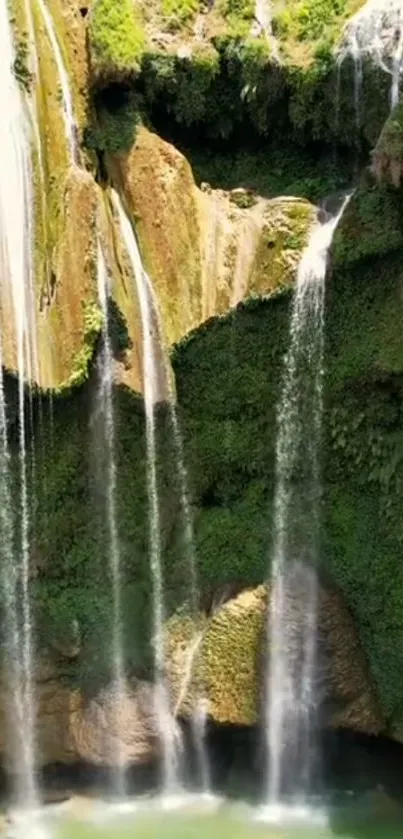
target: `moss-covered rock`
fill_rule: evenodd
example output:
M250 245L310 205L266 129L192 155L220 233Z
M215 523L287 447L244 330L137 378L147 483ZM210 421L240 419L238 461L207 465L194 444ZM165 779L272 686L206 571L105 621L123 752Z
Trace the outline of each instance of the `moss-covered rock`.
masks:
M308 231L314 217L313 207L306 201L286 198L269 201L251 193L229 193L210 189L206 183L201 190L196 187L190 166L181 153L144 128L140 128L131 153L109 156L108 166L113 181L124 196L136 229L146 267L152 279L160 305L167 342L172 345L212 315L225 313L232 306L252 294L263 296L280 287L292 284L299 256L306 242Z
M389 184L397 188L401 187L402 180L403 158L403 105L399 104L387 120L383 128L373 153L372 169L378 184Z
M121 80L132 76L138 72L145 45L145 36L139 6L134 0L122 0L118 3L113 0L97 0L91 11L89 27L89 38L92 74L95 80L103 83L109 79L116 80Z
M350 54L338 53L345 21L360 6L360 0L338 0L337 4L324 0L294 0L283 10L274 10L275 45L254 19L254 3L218 2L211 5L182 0L170 5L160 0L147 3L139 1L147 35L147 43L143 48L139 73L123 80L129 85L139 108L162 135L186 142L197 149L203 148L207 142L228 140L237 146L260 142L263 148L290 145L290 140L308 149L314 142L328 148L367 149L375 143L388 112L390 76L368 57L363 57L359 110L354 92L355 66ZM113 120L116 97L105 89L105 99L97 100L97 109L109 109ZM121 72L111 69L102 82L105 87L121 82ZM122 37L122 50L127 40Z
M192 633L190 618L173 618L168 625L169 649L168 672L172 683L175 700L179 705L177 712L185 716L191 714L201 696L206 702L209 715L220 724L256 725L261 716L264 692L267 621L267 588L262 586L244 591L217 610L204 626L194 622ZM384 721L352 619L339 594L322 587L320 591L318 618L320 643L326 666L322 674L323 700L333 710L327 718L326 723L372 734L378 734L384 727ZM194 652L192 675L186 693L180 692L186 670L186 650ZM298 632L298 602L293 604L293 617Z
M400 193L387 184L378 185L370 173L365 173L351 199L336 233L333 254L333 263L335 267L346 265L376 257L386 256L400 249L403 244L403 218Z

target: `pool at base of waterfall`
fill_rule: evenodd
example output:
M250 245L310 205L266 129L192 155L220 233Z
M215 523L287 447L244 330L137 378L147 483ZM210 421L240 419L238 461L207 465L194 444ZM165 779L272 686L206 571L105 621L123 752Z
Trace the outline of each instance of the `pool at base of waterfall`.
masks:
M210 839L332 839L401 839L403 831L403 808L391 801L386 808L369 801L356 799L326 808L319 805L310 808L295 806L277 808L252 806L241 801L232 802L213 796L187 796L180 795L163 798L145 798L117 803L77 797L57 806L47 807L35 814L10 813L0 835L12 839L101 839Z

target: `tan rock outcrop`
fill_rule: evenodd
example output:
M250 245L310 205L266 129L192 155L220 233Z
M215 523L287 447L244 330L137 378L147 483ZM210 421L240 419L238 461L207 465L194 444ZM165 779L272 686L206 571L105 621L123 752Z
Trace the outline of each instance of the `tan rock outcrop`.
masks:
M159 752L157 729L154 712L153 686L148 683L134 680L127 688L126 695L120 698L112 686L102 689L93 698L86 698L79 689L66 686L62 678L58 678L55 670L50 678L37 682L37 715L36 734L37 758L40 765L55 763L69 764L83 762L105 767L114 766L119 748L125 761L130 764L140 764L152 760ZM5 722L8 717L4 703L0 708L1 732L5 730ZM11 747L8 737L0 741L0 750ZM6 757L6 764L12 768L12 751ZM44 671L37 676L46 676ZM14 715L10 708L11 719Z
M171 706L175 716L189 717L201 697L210 717L217 723L247 726L256 724L261 717L264 698L264 664L266 645L267 605L267 587L262 585L254 589L245 590L219 607L211 617L200 615L197 623L185 616L173 616L167 623L166 665L171 695ZM87 698L79 688L69 687L63 677L63 660L50 651L36 666L37 720L36 737L39 764L84 762L105 767L114 765L119 747L127 764L146 763L161 754L154 701L154 686L150 683L134 679L128 683L125 696L120 698L112 685ZM318 622L320 642L326 652L325 697L335 709L326 723L339 728L348 728L368 734L378 734L385 730L385 723L352 618L339 593L322 587L320 591ZM5 680L0 696L0 751L11 745L3 733L8 730L6 709L7 685ZM5 761L11 766L12 754ZM12 719L15 710L8 709Z
M288 198L266 199L245 193L243 201L238 189L234 193L210 189L206 184L202 190L196 186L190 165L178 150L145 128L139 128L135 144L130 152L109 157L108 165L114 184L123 196L135 226L145 266L152 280L160 308L167 344L172 345L211 316L223 314L251 293L264 296L279 287L293 282L301 250L306 242L308 231L314 216L314 208L305 200Z
M72 720L70 726L70 741L72 750L79 760L102 766L114 765L118 749L122 749L122 757L126 762L139 764L151 760L158 752L157 726L154 711L153 686L144 682L138 682L128 689L126 694L123 698L111 687L103 690L94 698L82 705L79 712ZM123 733L123 743L119 737Z

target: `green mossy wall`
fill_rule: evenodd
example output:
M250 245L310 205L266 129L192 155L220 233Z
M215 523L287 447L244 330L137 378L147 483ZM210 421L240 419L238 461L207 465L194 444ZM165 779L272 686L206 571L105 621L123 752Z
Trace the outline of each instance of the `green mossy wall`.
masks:
M274 64L268 53L266 41L258 39L243 39L228 36L217 38L213 43L196 48L186 58L148 47L142 56L140 72L132 81L125 79L124 96L130 90L139 112L163 136L197 150L214 143L228 149L249 147L251 142L267 149L291 143L302 149L316 143L328 149L348 149L354 158L374 145L388 115L390 77L371 63L364 62L360 109L357 114L354 99L354 64L348 57L339 69L335 57L330 53L320 54L312 65L305 67ZM108 142L114 117L120 119L116 89L113 98L108 92L107 83L103 91L97 84L95 102L106 126L104 140L98 128L98 141L101 147ZM87 132L92 139L93 129L89 128ZM115 81L119 83L119 74L115 73ZM109 119L104 118L109 107Z
M327 285L326 324L325 420L322 459L324 479L322 569L336 581L354 614L391 731L403 726L403 575L400 570L403 544L403 271L401 256L402 194L390 187L378 187L365 175L347 210L336 235ZM283 357L287 349L291 293L285 289L264 300L250 299L225 316L208 321L176 347L172 355L178 398L178 415L182 427L201 587L206 596L224 584L255 585L266 578L270 563L277 406L280 392ZM34 402L35 452L31 473L32 533L36 622L40 644L50 643L55 635L67 632L73 618L78 618L82 636L81 655L63 668L67 679L83 682L89 690L110 677L109 650L112 615L111 584L108 569L104 450L97 398L97 369L95 365L88 383L48 402L44 396ZM144 420L142 401L127 389L116 387L114 397L118 478L117 506L124 588L123 605L127 662L138 675L151 673L151 583L149 570ZM186 601L190 572L186 565L177 474L169 416L161 405L157 417L162 557L166 589L167 615Z
M89 21L89 47L92 59L92 106L85 136L88 148L102 153L131 148L140 117L192 150L200 178L207 177L215 185L254 186L264 194L297 192L314 199L341 186L360 158L377 139L388 112L390 78L372 65L364 64L361 108L354 110L353 62L346 60L339 73L328 43L319 44L313 61L274 63L265 39L247 37L251 18L250 3L220 3L230 27L187 58L159 50L147 43L141 16L126 2L116 23L112 0L100 0ZM366 174L347 210L336 239L327 290L322 567L338 584L355 616L391 731L403 730L403 577L402 570L403 526L403 207L401 191L378 185ZM174 349L172 360L175 373L202 592L211 592L225 584L254 585L266 578L270 565L277 407L281 384L282 361L287 346L291 292L284 291L264 301L250 300L226 316L209 321ZM39 645L67 633L77 617L83 642L78 658L64 664L65 678L86 684L89 690L108 680L112 613L111 581L108 571L105 480L95 366L88 382L60 396L34 398L34 448L29 451L34 607ZM145 433L142 401L127 389L115 387L118 528L120 535L126 656L129 665L139 676L151 673L151 586L148 553ZM157 420L162 552L168 615L187 598L189 575L184 556L177 477L168 413L161 406ZM297 24L310 30L307 40L320 38L327 2L295 5L290 20L276 20L284 38ZM56 240L61 174L67 165L65 144L49 143L57 165L52 175L55 191L49 191L50 223L45 235L52 245ZM320 170L312 165L311 152L318 144L336 155L343 147L349 155L346 167L331 157ZM192 2L176 3L178 24L186 25L196 8ZM22 84L27 83L23 40L16 72ZM257 173L249 168L257 149L269 162ZM16 491L18 487L17 428L12 427ZM100 323L93 327L84 361L87 366ZM61 115L57 110L57 137L62 135ZM40 126L50 104L42 102ZM233 159L238 160L240 176L234 174ZM42 45L42 63L50 59ZM347 5L340 3L341 18Z

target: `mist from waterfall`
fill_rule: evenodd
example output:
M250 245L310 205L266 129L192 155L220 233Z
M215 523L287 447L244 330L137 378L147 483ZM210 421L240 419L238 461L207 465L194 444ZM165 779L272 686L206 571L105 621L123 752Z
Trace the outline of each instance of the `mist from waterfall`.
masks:
M59 78L62 96L63 106L63 116L65 128L65 134L68 145L71 158L73 163L78 163L78 151L77 132L74 111L73 99L68 75L52 17L46 4L46 0L37 0L54 56Z
M14 316L18 378L19 478L19 504L12 500L12 516L10 512L9 459L3 380L1 384L0 402L2 505L0 537L4 552L3 575L3 591L7 632L6 645L6 657L9 670L12 698L10 713L10 729L12 733L18 803L25 808L34 808L38 800L35 779L35 740L34 736L35 708L33 676L32 622L29 587L29 510L28 497L24 383L32 376L32 358L35 354L34 285L32 270L33 206L29 120L20 89L13 73L14 54L7 0L0 0L0 49L2 57L2 70L0 74L0 105L4 123L0 135L0 150L2 163L0 170L0 276L3 287L3 300L9 300Z
M348 55L354 62L355 71L354 76L354 97L356 113L356 120L359 128L363 77L363 63L365 59L370 59L385 72L391 76L390 99L390 105L391 111L399 102L400 82L403 71L403 8L401 0L368 0L345 25L338 53L339 67Z
M317 570L319 558L321 487L320 451L321 445L324 330L324 300L327 259L334 232L349 199L345 199L339 213L322 224L315 224L300 262L291 313L289 348L285 357L281 394L278 408L272 554L272 574L268 632L269 652L269 666L267 670L267 707L266 728L268 759L268 778L266 800L271 816L278 818L284 805L303 806L309 801L318 754L315 732L317 721L317 603L318 599Z
M119 195L112 189L112 199L133 273L140 310L142 330L143 385L146 426L147 477L150 564L153 583L152 597L155 686L155 707L163 753L163 792L169 795L175 793L178 787L178 734L175 721L170 709L170 700L165 675L164 632L165 611L164 606L164 585L160 535L161 531L157 473L155 406L159 396L159 380L155 330L152 307L149 292L149 281L143 267L140 253L132 225L126 213Z
M116 707L121 708L125 702L126 688L124 661L122 618L122 601L121 562L117 520L116 500L117 496L117 467L115 453L115 429L113 401L114 362L111 344L108 303L109 295L108 273L100 240L97 241L97 266L98 296L103 316L103 325L101 350L98 365L99 382L98 403L101 419L101 450L104 460L104 471L102 483L105 487L106 515L108 536L108 550L109 566L112 586L113 616L111 653L113 678L113 686L117 696ZM113 756L114 770L114 791L119 798L125 797L127 791L125 774L126 762L124 746L124 715L117 712L113 734L114 752Z

